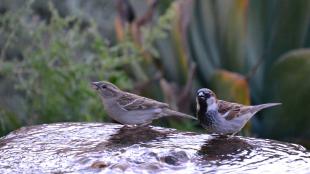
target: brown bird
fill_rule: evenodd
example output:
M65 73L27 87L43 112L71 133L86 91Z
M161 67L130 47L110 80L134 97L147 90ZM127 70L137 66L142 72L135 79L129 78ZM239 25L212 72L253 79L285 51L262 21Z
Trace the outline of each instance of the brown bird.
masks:
M109 82L103 81L98 82L92 82L92 87L99 93L106 111L111 118L122 124L127 125L145 125L149 124L154 120L163 117L169 116L173 116L192 119L196 119L195 117L182 113L175 111L170 108L168 104L160 102L147 98L123 91L113 84Z
M274 106L280 105L282 103L270 103L252 106L248 106L236 103L233 103L217 99L215 93L209 89L205 88L197 90L196 104L197 102L197 116L200 123L207 131L208 133L223 134L229 134L233 135L239 132L252 117L260 110Z

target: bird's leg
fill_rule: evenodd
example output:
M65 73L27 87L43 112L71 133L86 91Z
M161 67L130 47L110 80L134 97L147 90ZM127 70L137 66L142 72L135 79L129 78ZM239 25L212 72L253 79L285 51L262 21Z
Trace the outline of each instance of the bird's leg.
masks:
M225 134L211 134L212 136L216 138L221 138L219 139L223 138L227 138L230 137Z
M236 132L232 133L232 134L228 136L228 138L232 138L239 132Z
M125 129L130 129L136 127L132 125L125 124L125 126L124 124L122 128Z
M147 123L138 124L137 127L146 127L150 125L152 123L150 122L145 122Z

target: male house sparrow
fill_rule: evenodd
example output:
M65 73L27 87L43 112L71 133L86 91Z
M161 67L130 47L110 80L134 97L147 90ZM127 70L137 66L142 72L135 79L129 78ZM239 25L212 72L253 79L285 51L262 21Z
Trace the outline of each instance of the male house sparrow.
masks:
M206 88L202 88L197 91L196 101L197 103L197 116L200 123L207 131L208 133L212 133L228 135L232 135L232 136L240 131L254 114L263 109L282 104L280 103L270 103L252 106L248 106L236 103L233 103L217 99L215 93L210 90Z
M126 92L121 90L113 84L105 81L98 82L92 82L92 87L99 93L106 111L111 118L117 121L122 124L127 125L145 125L150 124L153 120L161 117L170 116L174 116L193 119L197 119L195 117L175 111L169 108L168 104L159 102L154 100L133 94Z

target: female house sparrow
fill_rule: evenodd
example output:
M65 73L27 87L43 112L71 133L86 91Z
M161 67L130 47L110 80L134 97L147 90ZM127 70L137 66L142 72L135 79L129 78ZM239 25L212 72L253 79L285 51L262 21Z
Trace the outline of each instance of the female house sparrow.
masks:
M100 95L105 109L110 117L115 120L122 124L127 125L145 125L150 124L153 120L161 117L170 116L174 116L193 119L197 119L195 117L175 111L169 108L168 104L159 102L154 100L150 99L123 91L121 90L113 84L105 81L98 82L92 82L92 86Z
M212 133L228 135L232 135L232 136L240 131L254 114L263 109L282 104L280 103L270 103L252 106L248 106L236 103L227 102L222 100L218 100L215 94L210 90L206 88L202 88L197 91L196 101L197 103L197 116L200 123L207 131L208 133Z

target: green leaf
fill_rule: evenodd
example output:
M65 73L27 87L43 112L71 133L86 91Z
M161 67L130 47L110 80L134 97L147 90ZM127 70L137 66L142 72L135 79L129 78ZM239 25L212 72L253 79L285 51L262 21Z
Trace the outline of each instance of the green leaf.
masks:
M227 6L227 2L221 1L215 1L218 8L219 14L218 18L219 18L218 24L220 27L219 31L219 36L221 40L219 47L222 48L221 55L221 59L223 68L236 72L244 72L245 67L245 63L244 50L246 38L246 20L248 8L248 0L237 0L233 1L230 1Z
M310 49L301 49L297 50L294 50L282 56L276 63L272 72L272 80L274 83L275 102L282 102L283 104L280 111L275 113L271 116L264 119L266 134L270 136L276 136L281 137L288 136L295 137L299 136L304 137L310 137L309 127L310 123L310 119L309 115L310 111L310 83L309 79L310 71Z
M275 20L272 27L271 31L270 31L273 35L270 36L271 47L269 51L269 57L266 62L266 67L268 70L276 60L283 54L292 49L298 48L302 47L306 35L310 20L309 21L310 13L310 1L306 0L290 1L292 0L278 0L277 7L275 11L273 12Z

